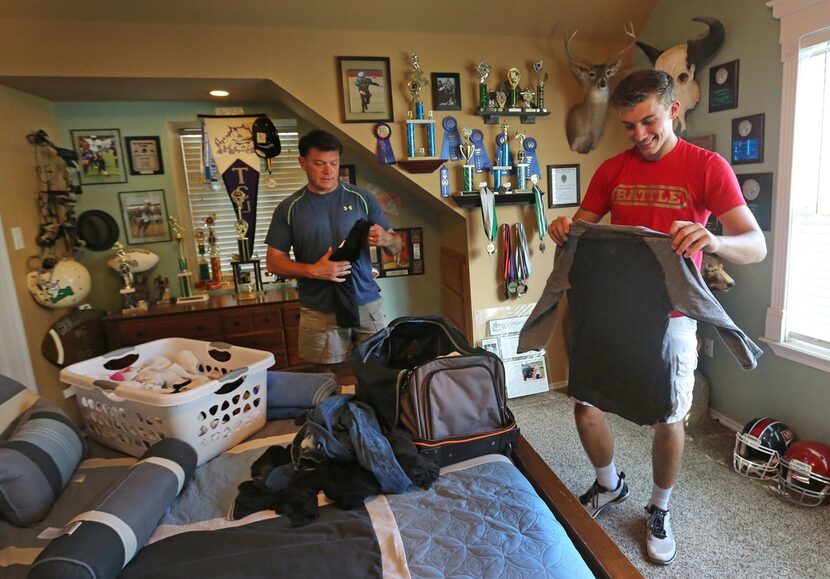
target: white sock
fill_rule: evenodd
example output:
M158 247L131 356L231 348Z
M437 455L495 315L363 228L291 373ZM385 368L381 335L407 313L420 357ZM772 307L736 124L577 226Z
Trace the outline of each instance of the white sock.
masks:
M612 491L617 489L620 479L615 465L615 461L612 459L611 463L603 467L595 467L597 481L604 487Z
M654 505L663 510L668 510L668 506L673 487L666 489L660 487L653 483L652 495L649 504L650 505Z

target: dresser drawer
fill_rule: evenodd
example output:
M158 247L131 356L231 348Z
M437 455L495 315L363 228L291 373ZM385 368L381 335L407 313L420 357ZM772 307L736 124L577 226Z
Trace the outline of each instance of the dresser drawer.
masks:
M227 337L227 342L233 345L254 349L274 352L278 350L285 350L285 341L282 332L265 332Z
M300 308L299 304L283 305L282 311L284 326L287 328L299 328Z
M136 345L163 338L178 337L215 340L222 336L221 323L218 317L207 315L201 315L184 318L179 317L156 320L145 320L121 323L119 330L122 346Z

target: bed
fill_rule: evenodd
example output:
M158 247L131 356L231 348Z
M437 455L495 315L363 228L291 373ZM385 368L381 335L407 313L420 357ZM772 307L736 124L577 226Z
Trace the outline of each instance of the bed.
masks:
M262 429L197 468L197 451L185 441L167 437L149 447L138 459L89 441L84 446L80 433L62 409L0 375L0 565L0 577L80 577L308 577L600 577L639 576L638 572L522 437L512 456L487 455L446 467L428 490L412 487L403 493L374 495L347 511L329 503L322 493L317 497L317 518L302 526L292 526L290 518L266 509L251 509L242 516L230 516L240 484L251 478L252 464L267 451L290 444L297 428L290 420L269 421ZM15 415L14 430L4 428Z

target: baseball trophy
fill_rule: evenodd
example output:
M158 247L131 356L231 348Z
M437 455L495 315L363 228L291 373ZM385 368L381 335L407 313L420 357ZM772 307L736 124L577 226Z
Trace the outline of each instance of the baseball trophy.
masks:
M169 217L169 221L174 232L174 237L178 246L179 254L179 259L178 264L179 270L180 296L175 299L176 303L185 303L202 301L206 301L208 298L207 294L198 294L194 295L192 288L192 273L188 268L188 262L185 255L183 241L186 228L179 223L174 217Z
M543 71L543 61L541 60L534 63L534 69L536 77L537 92L536 95L537 97L536 106L540 111L544 110L544 85L548 78L548 73Z
M510 88L509 99L509 107L513 108L518 106L518 96L519 90L518 88L521 76L520 71L514 67L509 69L507 79Z
M424 73L420 66L418 56L414 53L410 54L412 70L412 77L407 86L415 108L414 115L412 111L407 111L407 132L408 156L411 160L416 157L415 133L415 125L421 125L427 128L428 154L422 146L419 150L419 157L437 159L435 149L435 121L431 110L425 119L421 93L424 88L429 88L429 83L424 77Z
M488 101L486 81L490 73L490 68L483 59L476 68L479 76L479 103L480 109L490 109Z
M475 169L473 162L473 158L476 148L471 140L472 130L470 127L466 126L461 129L462 143L459 147L460 152L465 162L462 168L462 193L474 192L473 184Z

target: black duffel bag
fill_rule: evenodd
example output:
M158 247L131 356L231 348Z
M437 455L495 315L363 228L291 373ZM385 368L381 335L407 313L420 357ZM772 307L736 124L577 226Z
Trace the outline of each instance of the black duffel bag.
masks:
M471 347L464 336L440 316L398 317L385 328L355 348L351 362L357 380L356 399L366 402L374 408L382 425L388 429L399 426L410 432L419 451L442 466L489 453L510 454L516 445L519 432L515 419L507 406L507 396L503 363L499 357L484 349Z

